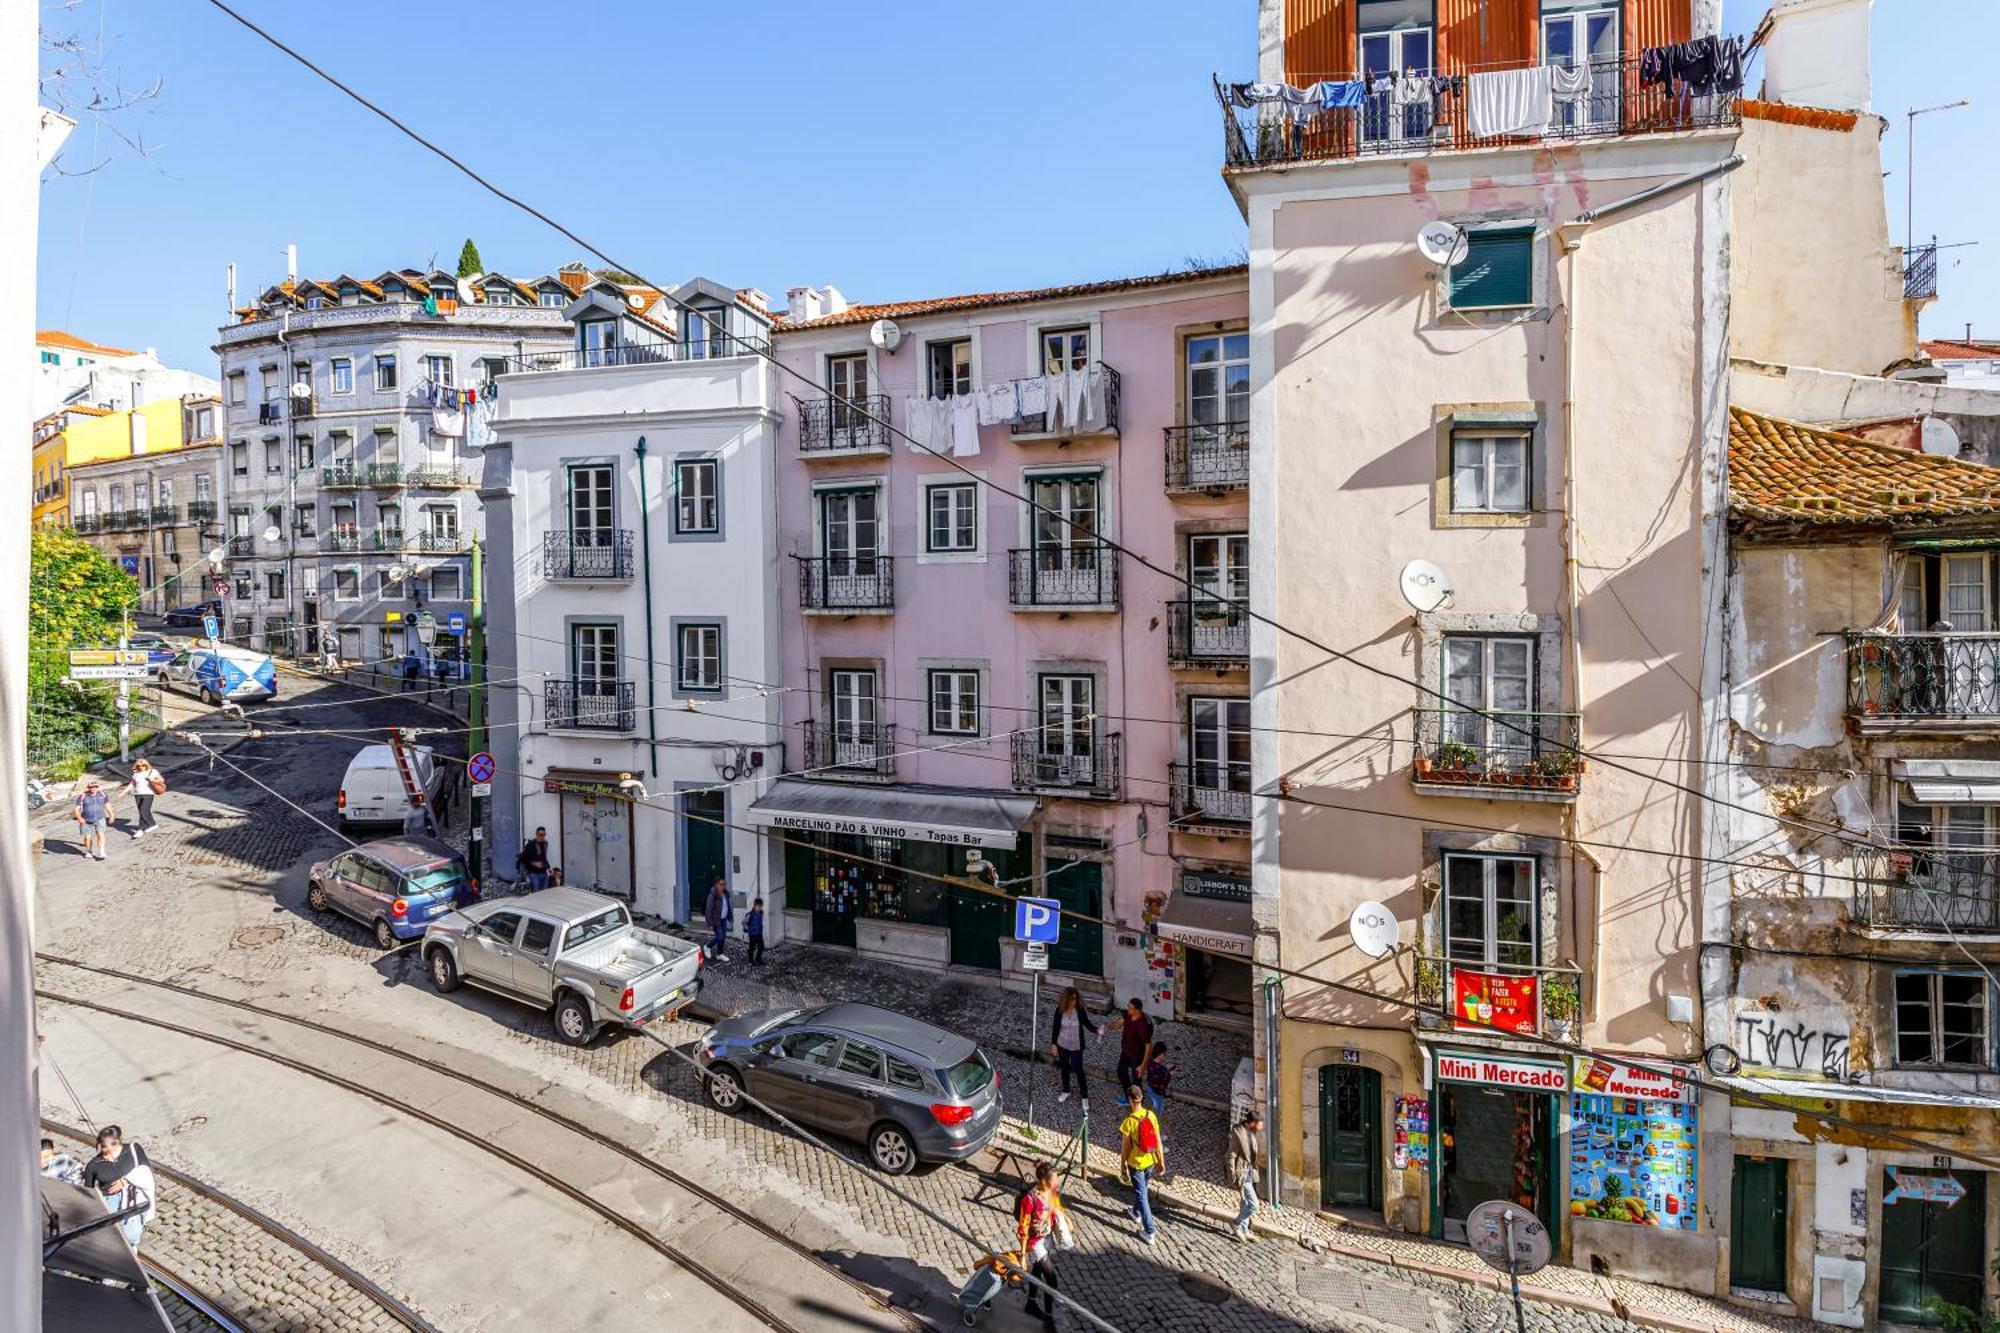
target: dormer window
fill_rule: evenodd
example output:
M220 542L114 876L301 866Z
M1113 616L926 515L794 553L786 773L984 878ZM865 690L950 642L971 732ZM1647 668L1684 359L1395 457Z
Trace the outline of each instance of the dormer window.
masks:
M567 304L568 298L567 288L562 290L543 290L539 296L539 303L542 307L555 308L560 308Z
M692 358L714 357L728 355L730 350L727 338L727 318L723 307L715 304L704 304L691 307L682 314L683 337L688 356Z
M585 366L600 366L614 364L619 340L616 320L594 319L579 322L577 326L578 346L581 364Z
M325 304L324 297L314 296L306 298L305 307L308 310L318 310L323 308Z
M486 288L483 293L484 303L491 305L502 306L514 304L514 295L510 289L495 286Z

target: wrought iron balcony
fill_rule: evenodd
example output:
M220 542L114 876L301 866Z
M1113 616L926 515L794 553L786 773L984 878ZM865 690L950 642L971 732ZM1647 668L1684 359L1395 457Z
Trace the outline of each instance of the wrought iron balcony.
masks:
M810 454L845 454L886 451L891 443L889 427L891 406L889 396L879 394L848 398L833 396L808 400L792 396L799 413L799 451Z
M467 476L461 469L447 465L418 465L408 469L405 475L406 484L414 487L431 488L456 488L468 484Z
M1568 1039L1576 1030L1584 991L1581 969L1569 964L1551 965L1516 964L1457 957L1421 941L1415 964L1416 1000L1426 1011L1418 1014L1418 1027L1430 1030L1450 1029L1499 1037L1517 1033ZM1501 950L1516 949L1526 953L1530 945L1501 945Z
M1515 798L1533 801L1573 801L1587 763L1577 751L1580 717L1575 713L1456 709L1415 711L1415 753L1412 784L1425 794Z
M808 611L850 613L891 611L894 607L893 558L871 555L867 556L797 557L801 608Z
M545 681L544 702L546 725L553 729L628 732L635 728L634 682L599 679L562 679Z
M1938 244L1934 236L1929 244L1904 251L1904 300L1917 301L1934 299L1938 296L1937 277Z
M404 485L404 471L400 464L378 462L367 464L363 472L363 482L370 487L400 487Z
M588 529L575 531L548 531L544 533L543 572L545 579L563 581L621 581L633 578L633 533L629 530Z
M70 515L70 525L72 530L80 534L90 534L104 530L105 526L102 515L92 512L80 512Z
M1901 848L1865 856L1860 862L1866 869L1855 892L1856 918L1871 927L1923 930L1941 933L1960 931L1989 933L2000 932L2000 858L1991 853L1949 851L1927 847Z
M336 527L321 538L321 546L323 550L333 552L357 552L362 549L363 542L362 535L356 527Z
M1063 411L1023 417L1011 423L1010 432L1014 437L1042 437L1060 439L1091 435L1119 433L1121 397L1121 377L1115 367L1095 361L1087 369L1087 373L1101 376L1102 413L1090 411L1088 395L1070 399ZM1049 376L1032 376L1015 382L1024 385L1030 381L1046 385L1053 393L1054 381ZM1084 401L1083 415L1090 418L1080 422L1070 410L1079 401Z
M372 545L375 550L400 551L406 547L405 530L399 527L377 527L372 534Z
M1253 100L1244 94L1249 85L1212 81L1223 122L1226 167L1239 169L1302 161L1351 159L1386 154L1420 154L1733 126L1742 120L1738 93L1688 96L1682 87L1641 82L1638 56L1590 61L1589 88L1575 100L1557 103L1548 125L1538 134L1475 134L1463 76L1452 79L1415 104L1399 102L1391 81L1342 72L1293 76L1304 90L1319 84L1366 86L1349 105L1327 107L1322 99L1303 97L1294 104ZM1523 68L1539 62L1511 62L1488 69ZM1447 69L1447 75L1468 75L1464 69Z
M1017 548L1009 551L1009 592L1011 605L1018 609L1115 610L1119 602L1119 553L1103 543L1076 546L1050 545L1025 549Z
M216 517L217 509L214 501L194 500L187 503L186 508L187 520L191 523L198 523L212 520Z
M1848 711L1862 731L1925 730L1947 732L2000 726L2000 634L1937 632L1898 634L1850 631L1845 636L1848 670Z
M231 535L227 540L227 554L232 557L251 556L254 552L254 538L249 535Z
M112 509L104 512L100 521L99 531L114 531L123 530L134 525L135 515L130 511L122 509ZM137 522L143 525L143 517L137 517Z
M508 373L550 372L710 360L767 354L771 346L764 338L717 333L705 338L626 343L608 347L580 348L529 352L507 360Z
M1249 476L1249 427L1247 421L1222 422L1164 427L1166 447L1166 490L1171 493L1218 492L1247 488Z
M1169 603L1169 657L1171 666L1183 668L1246 668L1249 656L1249 615L1244 601L1213 598L1190 598Z
M425 529L420 531L410 539L410 547L417 551L427 553L452 554L464 551L467 547L467 540L462 534L455 532L445 532Z
M169 503L152 505L150 512L150 524L154 526L171 526L175 524L178 512L175 505Z
M1190 764L1172 764L1169 769L1171 813L1175 826L1185 828L1220 825L1234 831L1246 831L1252 817L1252 796L1247 768L1209 762Z
M896 757L904 746L897 728L891 726L822 720L802 724L803 738L802 754L804 770L813 777L891 781L896 776Z
M295 420L309 419L316 414L316 397L310 392L302 393L296 392L296 386L288 398L289 414Z
M1014 734L1011 745L1013 786L1016 790L1081 798L1115 800L1121 791L1120 733L1106 732L1099 721L1071 726L1059 723Z
M353 463L338 463L321 466L321 486L327 488L357 488L363 485L362 477L358 468Z

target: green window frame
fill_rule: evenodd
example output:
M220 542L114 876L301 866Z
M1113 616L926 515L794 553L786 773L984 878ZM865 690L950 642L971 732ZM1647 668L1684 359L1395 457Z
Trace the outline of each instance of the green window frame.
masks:
M1533 306L1534 245L1535 227L1531 224L1468 231L1466 258L1449 270L1448 299L1451 309L1462 310L1511 308Z

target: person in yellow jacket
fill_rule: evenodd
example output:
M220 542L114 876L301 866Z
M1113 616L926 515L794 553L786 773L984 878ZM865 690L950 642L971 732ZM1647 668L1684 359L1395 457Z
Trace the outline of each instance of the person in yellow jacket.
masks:
M1130 1178L1135 1194L1135 1203L1129 1211L1132 1218L1141 1225L1141 1240L1148 1245L1155 1243L1156 1227L1150 1203L1149 1189L1151 1181L1165 1169L1165 1148L1159 1120L1146 1104L1143 1089L1135 1084L1127 1089L1127 1113L1119 1125L1121 1141L1121 1164Z

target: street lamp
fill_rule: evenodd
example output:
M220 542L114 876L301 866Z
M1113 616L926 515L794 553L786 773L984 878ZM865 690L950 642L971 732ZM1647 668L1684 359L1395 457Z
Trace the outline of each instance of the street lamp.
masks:
M412 618L418 640L424 648L429 649L434 645L437 632L437 621L429 610L421 610Z

